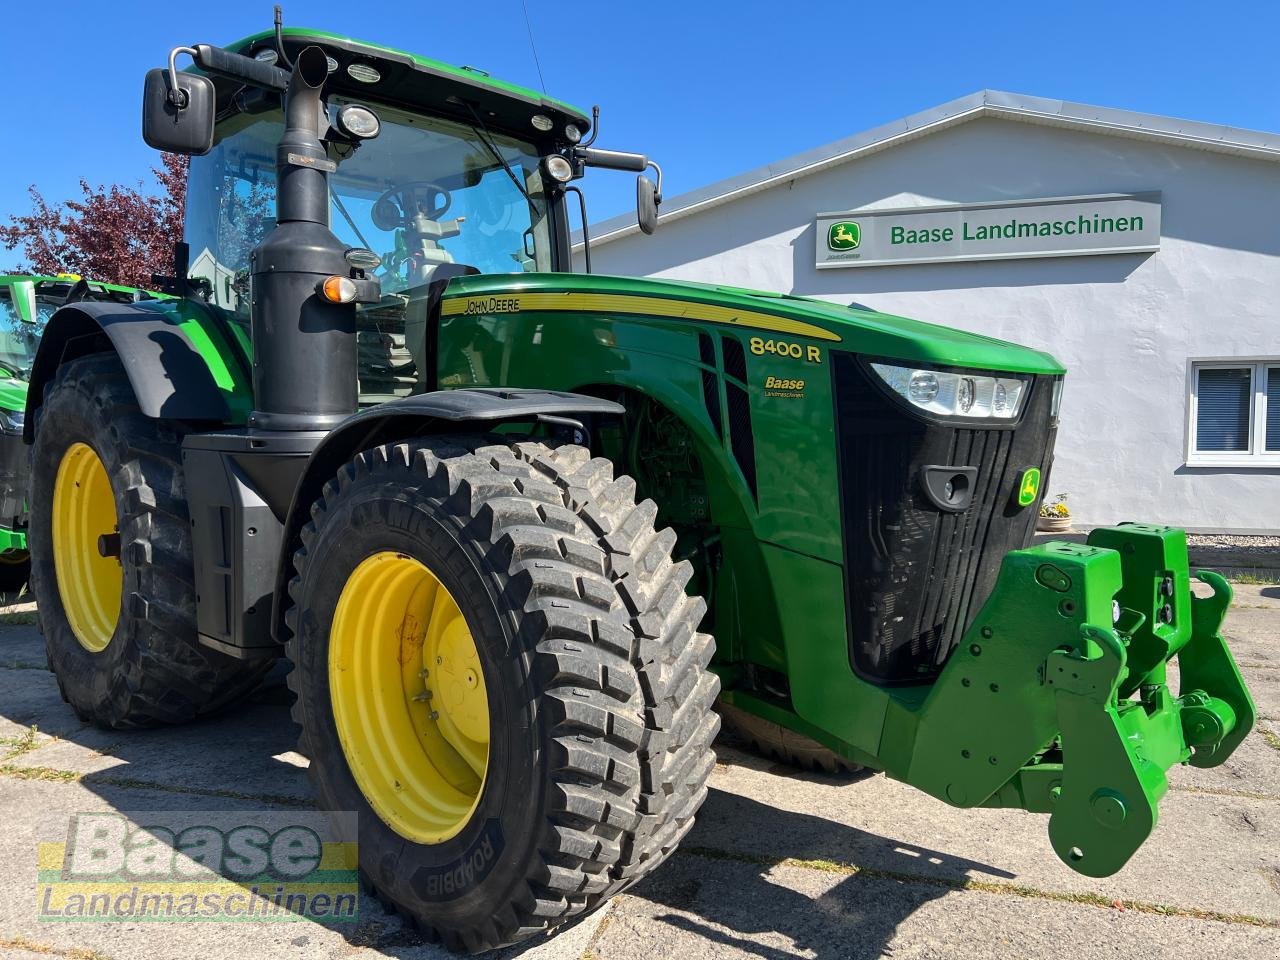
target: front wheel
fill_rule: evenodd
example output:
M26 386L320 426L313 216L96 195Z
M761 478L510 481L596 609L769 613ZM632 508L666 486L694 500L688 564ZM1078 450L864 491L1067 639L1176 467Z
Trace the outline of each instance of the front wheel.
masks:
M312 780L325 808L358 812L360 873L381 899L436 933L452 948L479 951L512 943L594 908L663 862L688 830L706 795L718 718L710 710L719 682L706 668L713 640L696 629L706 605L684 593L691 568L671 560L674 534L654 531L655 505L634 502L634 484L583 449L481 439L427 438L363 451L325 487L296 556L288 652L296 668L289 677Z
M201 645L197 637L192 542L180 455L183 426L142 415L123 366L115 355L97 354L64 363L48 386L37 416L32 461L30 543L33 585L50 665L63 696L81 719L116 729L186 721L219 708L253 689L271 665L270 661L241 661Z

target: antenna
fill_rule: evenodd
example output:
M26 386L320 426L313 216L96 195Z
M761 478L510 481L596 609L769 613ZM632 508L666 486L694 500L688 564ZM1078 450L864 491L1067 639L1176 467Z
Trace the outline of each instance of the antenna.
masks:
M590 136L586 140L581 142L578 147L585 148L590 146L595 140L598 134L600 106L597 104L592 106L592 119Z
M532 52L543 93L547 93L545 81L541 69L540 62L536 48L527 7L527 0L521 0L527 30Z
M282 10L280 5L274 5L274 30L275 40L279 61L282 67L287 70L291 70L293 65L286 54L283 41L283 33Z

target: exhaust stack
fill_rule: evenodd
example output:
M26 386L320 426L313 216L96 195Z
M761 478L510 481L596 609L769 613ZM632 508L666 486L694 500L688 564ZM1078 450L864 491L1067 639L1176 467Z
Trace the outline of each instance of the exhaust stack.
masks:
M330 429L357 409L355 304L333 304L317 292L327 276L351 274L344 257L345 247L328 228L329 174L337 168L328 158L320 138L329 125L321 94L327 75L327 57L319 46L309 46L296 57L285 97L286 129L277 147L277 224L251 254L251 328L254 352L253 384L256 407L248 422L257 429L287 431Z

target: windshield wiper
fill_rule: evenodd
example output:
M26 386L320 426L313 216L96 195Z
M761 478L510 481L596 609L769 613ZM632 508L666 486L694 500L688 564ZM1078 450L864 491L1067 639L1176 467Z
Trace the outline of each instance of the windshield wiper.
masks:
M469 102L463 101L475 120L472 130L489 152L500 164L529 206L532 220L540 220L540 214L531 196L514 172L511 166L492 141L492 136L483 120L474 108Z
M348 212L340 197L335 191L331 189L330 194L331 200L353 230L365 249L372 250L372 248L362 233L356 222Z

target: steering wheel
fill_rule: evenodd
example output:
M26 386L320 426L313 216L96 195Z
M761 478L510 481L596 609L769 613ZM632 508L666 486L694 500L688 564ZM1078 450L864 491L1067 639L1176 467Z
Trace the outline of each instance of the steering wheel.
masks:
M380 194L373 204L370 217L377 228L384 231L389 231L402 226L409 227L415 214L421 212L428 220L437 220L451 208L452 197L450 192L435 182L424 180L411 180L394 186ZM398 204L393 198L399 197Z

